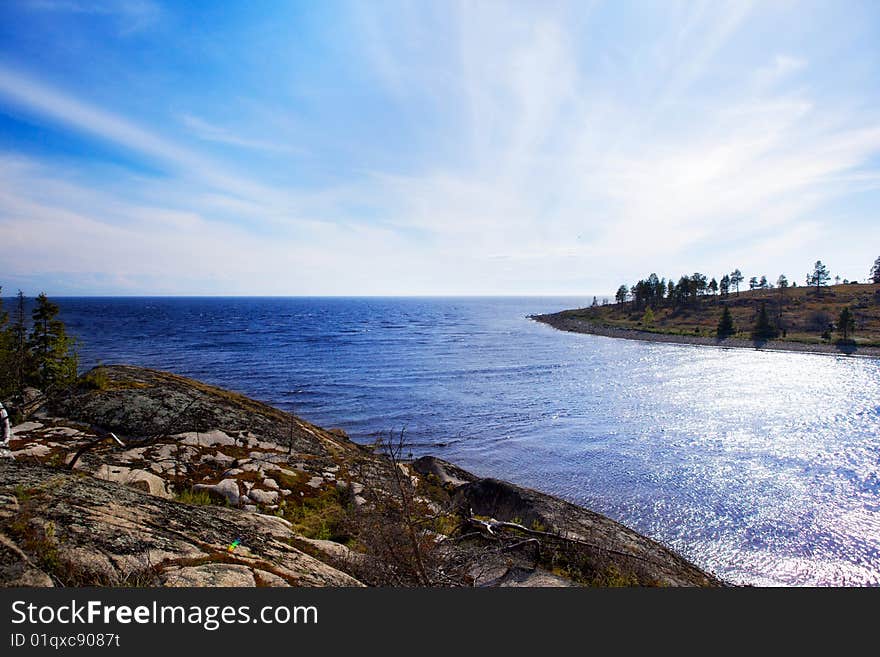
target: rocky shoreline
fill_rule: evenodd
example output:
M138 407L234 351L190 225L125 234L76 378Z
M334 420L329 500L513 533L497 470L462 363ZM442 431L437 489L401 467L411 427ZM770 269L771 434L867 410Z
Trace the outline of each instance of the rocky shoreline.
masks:
M242 395L168 373L127 366L106 366L90 372L66 395L31 405L26 418L14 406L8 457L0 459L0 586L718 586L724 583L660 544L604 516L545 494L492 479L482 479L432 456L404 461L400 445L364 446L352 442L340 430L326 430Z
M843 346L832 344L812 344L780 340L761 342L735 338L720 339L702 336L677 335L614 327L595 323L568 315L569 310L556 313L529 316L533 320L548 325L559 330L570 332L641 341L755 350L797 352L829 355L880 358L880 347L867 347Z

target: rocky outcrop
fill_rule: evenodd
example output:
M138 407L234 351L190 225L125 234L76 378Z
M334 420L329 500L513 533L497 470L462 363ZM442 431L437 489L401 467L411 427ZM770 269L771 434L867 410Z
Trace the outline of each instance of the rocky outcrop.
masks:
M544 494L475 475L432 456L404 463L253 400L171 374L122 366L102 368L98 386L83 384L64 399L40 409L9 432L11 459L0 459L0 583L13 586L66 585L251 586L347 586L370 585L511 586L634 585L712 586L720 583L668 549L603 516Z
M524 525L529 536L547 536L570 543L573 549L579 550L607 568L613 567L618 573L629 573L642 583L649 582L663 586L717 586L718 581L662 545L602 515L549 495L494 479L479 479L457 487L454 497L456 504L472 516L479 516Z
M279 410L239 394L170 373L129 366L101 366L100 387L81 386L69 395L53 402L49 408L50 413L82 423L107 428L124 437L144 439L161 434L199 433L207 440L213 431L219 430L236 436L239 445L255 447L254 440L264 440L285 446L298 453L325 455L345 445L346 440Z
M6 585L38 584L78 585L98 583L108 585L252 586L259 582L287 586L359 586L359 581L292 546L296 533L280 518L215 506L196 506L170 501L130 487L40 465L5 460L0 462L0 543L0 572ZM229 545L238 538L241 543L230 552Z
M477 480L477 477L461 468L438 458L431 456L423 456L411 463L413 468L417 473L427 477L432 477L438 482L443 485L457 487Z

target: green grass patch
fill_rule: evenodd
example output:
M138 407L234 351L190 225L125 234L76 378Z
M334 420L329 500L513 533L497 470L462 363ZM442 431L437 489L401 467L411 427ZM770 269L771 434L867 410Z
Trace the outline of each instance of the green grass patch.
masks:
M204 506L215 505L221 505L220 501L215 501L207 491L203 490L199 490L185 489L177 494L174 499L177 501L186 504Z

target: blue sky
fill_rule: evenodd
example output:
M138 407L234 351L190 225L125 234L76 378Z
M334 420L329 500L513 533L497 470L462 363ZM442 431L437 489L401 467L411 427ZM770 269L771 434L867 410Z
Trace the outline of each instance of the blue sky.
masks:
M699 271L718 276L738 266L747 276L785 274L798 282L819 257L841 277L863 280L880 247L880 4L874 2L420 2L160 2L156 0L6 0L0 7L0 278L7 292L70 294L368 295L379 294L602 294L654 271L664 277Z

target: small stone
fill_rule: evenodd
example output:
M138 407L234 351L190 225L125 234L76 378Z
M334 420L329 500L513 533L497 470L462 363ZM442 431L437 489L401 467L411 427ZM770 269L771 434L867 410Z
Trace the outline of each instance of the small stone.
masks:
M279 495L277 491L267 491L259 489L253 489L248 493L248 497L259 504L266 505L276 504L278 500Z
M47 430L46 434L54 437L58 436L62 436L70 438L76 436L81 435L81 432L75 429L67 427L54 427Z
M220 430L213 430L205 433L195 432L188 432L172 436L184 445L199 446L205 447L210 446L236 446L236 440Z
M221 452L218 452L214 454L209 454L203 455L202 460L204 462L212 463L216 463L220 465L226 466L232 463L234 459Z
M238 506L240 499L240 491L237 482L233 479L225 479L215 485L195 484L194 489L207 491L213 497L227 501L234 506Z

